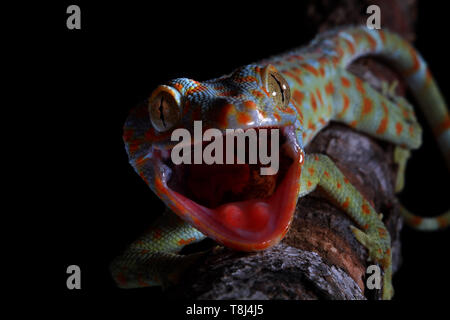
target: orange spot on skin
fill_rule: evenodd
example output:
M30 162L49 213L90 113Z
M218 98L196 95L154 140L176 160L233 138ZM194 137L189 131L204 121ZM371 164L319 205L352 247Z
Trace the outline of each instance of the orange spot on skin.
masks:
M436 126L434 130L436 137L438 137L445 131L449 129L450 129L450 118L448 112L445 116L444 120L437 126Z
M328 60L327 58L323 57L322 57L318 59L318 61L320 65L324 65L327 64Z
M315 171L314 167L310 167L309 166L308 171L312 177L314 175Z
M326 171L324 171L324 175L328 178L330 177L329 173Z
M303 123L303 114L301 108L299 107L294 99L291 100L291 101L294 106L295 110L296 109L299 119L302 125Z
M385 229L381 228L378 228L378 232L380 237L383 238L387 237L386 236L386 232L387 233Z
M301 69L297 67L294 67L290 70L296 74L300 75L302 72L302 70Z
M238 78L234 80L239 83L248 82L255 82L256 80L257 79L253 76L245 76L247 77Z
M343 107L342 111L338 114L338 117L342 118L346 112L348 110L350 101L349 97L345 94L342 95L343 99Z
M303 93L297 90L294 90L293 97L297 104L301 105L305 96Z
M315 161L319 161L319 157L316 155L315 154L314 159Z
M345 77L341 77L341 82L343 86L347 88L350 87L351 83L350 80Z
M183 85L179 83L176 83L172 86L179 91L181 91L183 89Z
M327 95L331 96L334 92L334 87L332 82L330 80L330 83L329 81L325 87L325 91Z
M317 103L314 95L311 91L311 96L310 100L313 111L316 112L317 110Z
M256 109L257 107L256 103L255 103L252 101L246 101L243 103L246 108L252 109Z
M277 121L281 121L281 116L277 113L276 112L274 113L273 114Z
M369 208L368 204L364 203L361 208L363 213L367 215L370 214L370 206Z
M381 104L383 108L384 112L384 116L380 123L378 128L376 132L378 134L382 134L387 130L388 122L388 109L385 103L383 102L381 102Z
M228 97L231 96L236 96L237 94L237 92L232 90L229 90L225 91L217 92L217 95L220 96Z
M303 80L295 74L289 71L284 71L283 74L291 78L301 86L303 85Z
M402 132L403 130L403 125L399 122L397 122L396 125L396 133L398 137Z
M252 90L252 93L255 97L260 98L264 97L264 94L262 93L258 90Z
M339 63L339 58L334 56L333 58L332 56L332 62L334 67L338 67L337 66Z
M321 67L319 70L321 77L325 77L325 71L324 67Z
M349 203L349 198L347 197L345 201L344 202L343 204L342 202L342 207L343 209L347 209L349 207L350 201Z
M187 245L195 241L195 238L193 237L186 239L180 239L178 242L179 245Z
M307 182L307 187L310 188L311 188L312 184L312 183L309 179Z
M243 112L238 112L237 116L236 118L239 124L243 125L247 124L252 121L252 118L247 113Z
M444 217L440 216L441 217L437 217L436 219L440 228L444 228L448 226L450 222L449 220Z
M155 240L156 239L160 239L162 235L162 233L160 229L155 229L154 232L153 236Z
M355 82L356 86L356 89L363 95L365 94L365 90L363 85L363 81L359 78L356 78Z
M338 57L340 58L344 55L344 51L341 47L337 47Z
M357 44L360 42L362 38L362 34L358 33L359 34L355 34L353 37L355 41L356 45Z
M409 127L409 132L410 136L413 136L414 130L414 128L411 124Z
M381 39L383 44L387 43L386 42L386 36L383 30L379 30L379 35Z
M417 216L415 216L409 220L410 224L413 226L417 226L421 224L422 222L422 218Z
M310 129L314 131L316 130L316 126L313 124L311 120L309 120L308 123L308 129Z
M316 94L318 98L321 105L323 105L323 101L321 93L319 89L317 87L316 90Z
M319 121L323 126L327 124L327 122L321 117L318 119Z
M348 184L349 182L349 181L345 176L343 180L344 180L344 183Z
M402 112L404 117L407 119L409 118L409 114L407 110L405 110L407 109L403 110L403 112Z
M300 55L292 55L286 59L291 62L298 60L304 60L304 57Z
M371 35L367 34L366 37L367 35L367 39L369 43L371 50L375 50L377 45L376 41Z
M314 74L314 76L318 77L319 75L318 71L312 66L308 64L304 64L303 66L305 70L309 71L310 73Z
M410 69L409 69L405 72L406 76L410 76L416 72L420 69L420 62L414 48L412 47L409 48L409 49L412 60L412 65Z
M427 68L425 72L426 73L425 78L425 82L424 86L425 88L429 86L431 84L432 80L432 75L429 69Z
M355 54L355 48L352 42L347 39L344 39L349 49L350 54L353 55Z
M283 112L289 114L294 114L295 112L292 108L286 107L281 107L283 108L278 108Z
M365 230L368 230L369 228L369 224L365 224L362 228Z
M372 110L373 103L372 102L369 98L364 98L363 104L362 115L363 116L364 116L370 113Z
M349 125L350 127L355 128L357 125L357 121L355 120L349 123Z
M340 182L337 182L337 185L336 185L339 190L341 187L341 186Z
M205 91L206 89L206 87L204 85L200 84L197 82L197 86L189 89L185 92L185 95L189 95L199 92Z

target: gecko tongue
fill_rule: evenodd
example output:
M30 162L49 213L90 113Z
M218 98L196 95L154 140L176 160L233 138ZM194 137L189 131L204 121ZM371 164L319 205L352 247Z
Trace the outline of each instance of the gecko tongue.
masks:
M270 219L270 212L273 212L275 208L270 201L257 199L259 200L249 200L240 202L225 204L216 209L217 219L225 226L232 228L250 231L251 232L262 231L269 221Z

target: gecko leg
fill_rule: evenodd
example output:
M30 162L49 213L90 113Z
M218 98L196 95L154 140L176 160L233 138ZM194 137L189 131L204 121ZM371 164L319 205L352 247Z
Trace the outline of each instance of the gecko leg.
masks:
M352 231L359 242L367 248L370 260L380 264L384 270L383 285L383 299L390 299L393 294L392 279L391 250L390 235L380 218L380 216L343 174L328 156L316 154L306 156L300 183L300 196L303 196L318 187L322 188L333 200L333 201L349 215L359 228L352 227Z
M397 146L394 151L394 162L398 165L396 181L395 190L397 193L403 190L405 182L405 177L406 165L409 158L411 154L410 150Z
M402 190L404 183L404 177L406 165L411 149L417 149L421 144L421 136L422 130L414 114L413 106L403 98L390 93L388 98L357 77L344 70L341 79L342 85L341 89L342 101L340 105L339 99L335 100L337 106L333 120L345 123L376 138L395 144L397 147L394 154L394 161L399 165L395 189L397 192ZM409 226L419 230L433 230L445 228L450 225L450 211L432 218L422 218L401 207L400 212ZM442 101L438 99L437 103L441 103L435 111L425 110L422 105L422 109L432 126L440 123L439 117L448 117ZM435 135L441 139L441 149L445 156L448 146L444 141L450 130L445 129L446 123L444 118L444 126L438 127L440 133ZM431 96L424 95L418 105L436 103Z
M205 236L197 230L179 218L173 212L166 212L139 238L134 242L119 256L111 263L110 267L111 273L118 286L122 288L132 288L163 285L163 287L176 282L183 271L204 254L203 252L186 255L177 254L185 245L203 240Z
M342 73L341 79L342 85L340 89L340 93L335 98L337 107L332 120L342 122L358 130L385 141L390 142L408 149L417 149L422 144L422 129L416 118L411 105L404 99L400 97L395 97L393 101L377 91L359 78L346 71Z
M410 150L396 145L394 152L394 161L398 166L396 178L395 191L397 193L403 190L405 183L405 175L407 162L411 155ZM412 105L404 98L401 96L396 95L396 88L398 85L398 81L396 80L391 83L384 81L381 82L381 94L386 97L395 102L403 111L406 115L405 117L412 117L414 113Z

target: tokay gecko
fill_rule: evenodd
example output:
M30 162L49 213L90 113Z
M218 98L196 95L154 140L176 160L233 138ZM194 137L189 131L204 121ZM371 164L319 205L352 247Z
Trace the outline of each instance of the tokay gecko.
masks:
M389 299L393 296L390 234L382 221L382 217L349 181L328 156L320 154L305 154L304 149L319 131L332 121L343 123L357 130L395 145L395 161L398 165L396 192L402 190L406 162L411 150L421 146L422 129L416 118L412 105L399 96L382 94L346 69L355 59L364 56L379 56L401 74L432 129L447 163L450 168L450 118L445 102L424 60L412 46L396 34L383 30L370 30L364 27L345 27L321 33L310 44L253 64L246 65L225 76L202 82L186 78L172 80L154 89L147 103L133 109L125 123L123 137L131 165L140 176L167 206L167 212L157 219L149 229L111 263L111 272L119 287L127 288L163 285L176 281L182 270L198 258L199 253L183 255L178 253L183 247L208 237L229 248L244 251L259 251L275 245L285 236L292 220L298 198L320 188L328 194L336 205L347 213L354 223L351 229L355 237L368 251L369 259L383 268L383 299ZM174 165L169 155L175 144L171 139L172 132L178 127L192 131L194 121L202 121L203 129L216 128L225 133L226 129L247 129L278 128L280 133L279 170L275 175L259 175L259 165L230 164L194 165ZM431 218L422 218L412 214L402 207L401 211L407 224L422 230L432 230L448 226L450 222L450 212Z

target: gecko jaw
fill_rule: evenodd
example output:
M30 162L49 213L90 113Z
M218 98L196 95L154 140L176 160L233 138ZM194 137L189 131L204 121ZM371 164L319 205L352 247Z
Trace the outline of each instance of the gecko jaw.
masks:
M294 214L299 188L299 181L303 159L303 152L294 139L293 127L283 127L281 131L284 143L280 147L280 171L274 176L257 176L255 170L260 167L251 168L247 165L219 165L215 168L207 165L199 166L197 170L193 167L168 165L167 160L160 161L160 183L157 189L157 193L175 213L190 223L204 234L227 246L238 250L251 251L262 250L279 242L287 232ZM217 182L211 186L208 181L202 181L211 177ZM192 177L192 173L200 174L199 182ZM188 187L196 187L200 190L191 191ZM270 190L263 190L266 184L270 185ZM248 186L244 177L248 177ZM222 176L214 176L214 172ZM201 193L206 193L203 198ZM185 174L180 176L180 172Z

